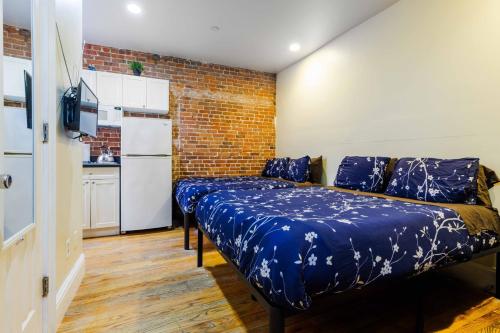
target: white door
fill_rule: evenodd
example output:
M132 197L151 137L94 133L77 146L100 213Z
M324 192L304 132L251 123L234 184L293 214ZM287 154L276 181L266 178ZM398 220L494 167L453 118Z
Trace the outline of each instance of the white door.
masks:
M97 72L97 96L101 105L114 106L122 106L122 75L118 74L103 72Z
M123 75L123 107L126 111L128 109L137 110L141 110L146 108L146 78L138 76Z
M147 109L151 110L155 110L161 113L168 113L169 107L169 81L151 78L147 78Z
M140 230L172 226L172 186L171 157L129 157L123 156L121 159L121 231Z
M11 125L6 122L4 108L3 80L0 80L0 332L18 333L31 332L35 333L42 332L42 271L41 222L34 217L41 216L39 207L32 198L38 198L40 194L40 187L35 185L40 178L28 176L38 174L42 164L40 156L40 142L36 144L34 149L21 152L6 151L6 128ZM33 115L33 126L35 133L31 132L28 141L40 136L41 118L34 102L35 109ZM3 62L3 48L0 46L0 75L4 77ZM9 186L8 175L12 176L12 182ZM0 22L3 27L3 16L0 15ZM24 192L22 199L18 197L20 192ZM3 40L0 34L0 45L3 45ZM0 9L4 2L0 0ZM25 140L21 136L16 140ZM23 77L21 71L18 77ZM28 143L25 147L31 147Z
M91 189L90 180L86 179L83 182L82 191L83 189L83 216L82 229L90 229L91 227Z
M111 178L109 179L99 179L91 180L91 229L100 228L115 227L119 226L119 192L118 179Z
M171 120L165 119L150 118L124 117L122 121L121 140L121 151L122 155L171 155L172 151L172 125Z
M26 154L12 154L7 153L4 157L4 168L12 178L14 180L11 186L6 193L4 199L5 207L9 207L4 211L4 219L9 222L5 225L4 232L4 238L7 239L13 236L28 225L32 224L34 213L32 204L26 204L33 202L33 156Z

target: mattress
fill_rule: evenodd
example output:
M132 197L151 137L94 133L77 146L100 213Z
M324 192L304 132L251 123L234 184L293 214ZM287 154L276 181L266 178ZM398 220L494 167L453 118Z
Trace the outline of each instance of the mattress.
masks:
M275 178L251 176L238 176L234 177L201 177L181 179L175 184L174 194L181 209L184 214L194 212L199 199L208 194L216 191L225 190L240 190L244 189L251 190L264 190L280 188L291 188L296 186L294 182Z
M236 265L240 272L274 304L294 310L304 310L310 307L313 297L320 294L345 292L354 288L360 288L388 279L415 275L456 262L469 260L476 253L498 245L498 237L494 232L485 232L470 236L460 215L450 208L414 203L334 190L322 187L303 187L268 191L221 191L206 195L200 201L196 210L197 221L205 233L224 254Z

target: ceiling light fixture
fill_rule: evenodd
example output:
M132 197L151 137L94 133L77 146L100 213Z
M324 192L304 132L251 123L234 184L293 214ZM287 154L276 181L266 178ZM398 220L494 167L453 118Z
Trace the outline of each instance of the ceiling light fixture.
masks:
M131 3L127 5L127 7L128 11L134 14L140 14L142 11L141 6L140 8L137 4Z
M292 43L291 45L290 43L289 50L292 52L296 52L300 50L301 48L300 44L298 43Z

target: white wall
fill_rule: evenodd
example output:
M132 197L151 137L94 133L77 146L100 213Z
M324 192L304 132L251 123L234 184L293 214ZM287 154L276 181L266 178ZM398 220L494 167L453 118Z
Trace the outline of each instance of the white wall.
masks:
M70 86L59 43L56 41L57 49L56 53L57 111L58 124L56 139L57 197L56 218L56 278L58 315L58 320L73 297L71 293L76 290L75 286L79 281L74 280L79 273L75 272L75 265L80 265L82 252L82 230L81 226L83 217L82 196L82 184L81 143L77 140L71 140L72 133L66 133L63 127L61 115L61 97L65 90ZM55 0L56 19L61 35L63 47L74 85L78 84L82 59L82 0ZM69 242L69 256L67 248L67 242Z
M332 185L340 160L346 155L383 155L396 157L415 156L449 157L478 156L484 164L500 172L500 57L500 0L402 0L386 10L334 40L318 51L278 74L277 81L277 154L282 156L317 155L322 154L326 159L327 184ZM497 206L500 206L500 193L497 189Z

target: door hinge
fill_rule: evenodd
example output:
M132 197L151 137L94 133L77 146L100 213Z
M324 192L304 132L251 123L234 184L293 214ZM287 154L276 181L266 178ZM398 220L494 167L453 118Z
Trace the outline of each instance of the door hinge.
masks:
M42 133L42 143L48 143L49 139L49 124L44 122L43 124Z
M42 280L42 297L47 297L49 292L49 278L48 276L44 276Z

